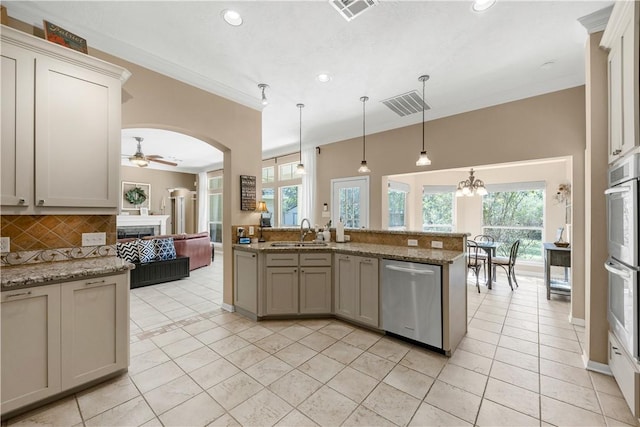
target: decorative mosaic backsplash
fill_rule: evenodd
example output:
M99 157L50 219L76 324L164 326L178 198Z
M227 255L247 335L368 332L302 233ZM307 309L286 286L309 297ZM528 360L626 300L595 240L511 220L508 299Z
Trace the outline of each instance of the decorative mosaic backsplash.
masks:
M0 236L10 238L10 252L27 251L33 251L64 248L74 248L82 246L82 233L106 232L106 245L113 245L116 241L116 215L3 215L0 219Z
M49 249L29 251L19 251L0 254L0 267L19 265L74 260L99 257L116 256L117 254L115 245L106 245L102 246L93 246Z

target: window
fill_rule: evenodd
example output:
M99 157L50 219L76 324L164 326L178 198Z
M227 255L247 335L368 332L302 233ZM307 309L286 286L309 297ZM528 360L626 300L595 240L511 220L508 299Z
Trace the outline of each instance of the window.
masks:
M271 183L275 181L275 167L273 166L269 166L267 167L263 167L262 170L262 183Z
M301 219L299 208L301 206L302 186L302 181L301 176L295 174L296 167L298 162L299 154L292 154L281 158L264 160L262 170L262 198L266 203L271 219L271 224L273 227L286 226L298 226Z
M454 201L455 187L443 186L423 186L422 209L422 230L433 232L453 232L454 228Z
M410 186L405 183L394 181L389 181L388 186L388 207L389 213L388 230L406 230L407 226L406 211L407 213L407 197L409 192Z
M279 220L281 226L295 226L299 225L299 218L300 192L301 185L295 185L293 186L284 186L280 188L280 222Z
M280 164L279 171L279 180L281 181L290 180L294 179L299 178L295 173L297 163L289 163L281 165Z
M211 173L208 179L208 190L209 216L208 220L209 224L210 241L217 243L222 243L222 226L223 214L222 210L223 204L223 180L222 171L217 171Z
M499 255L508 257L510 246L514 241L520 238L521 242L518 253L518 259L536 262L542 262L542 240L544 216L544 182L533 182L531 183L519 183L487 186L489 194L483 198L483 233L492 236L496 241L501 243L497 250Z
M369 219L369 177L357 177L353 178L332 179L332 219L335 225L340 218L346 228L367 228Z
M223 176L217 176L209 178L208 183L208 190L212 191L213 190L222 190L223 186Z

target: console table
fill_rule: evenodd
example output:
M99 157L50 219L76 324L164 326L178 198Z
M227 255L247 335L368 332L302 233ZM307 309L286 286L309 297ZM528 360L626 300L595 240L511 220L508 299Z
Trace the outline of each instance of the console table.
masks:
M544 275L544 279L547 292L547 298L549 301L551 293L566 295L571 295L571 284L568 270L571 266L571 247L559 247L552 243L543 243L544 251L544 260L545 266ZM551 266L557 266L564 267L564 279L551 279Z

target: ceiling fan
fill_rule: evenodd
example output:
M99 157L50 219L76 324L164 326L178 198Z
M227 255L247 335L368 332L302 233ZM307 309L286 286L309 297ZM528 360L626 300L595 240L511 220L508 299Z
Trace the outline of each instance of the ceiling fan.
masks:
M144 167L148 166L149 162L154 162L171 166L177 166L177 163L164 160L161 160L163 157L159 155L151 155L145 156L141 148L142 137L133 137L137 142L137 149L134 155L128 156L129 160L131 163L140 167Z

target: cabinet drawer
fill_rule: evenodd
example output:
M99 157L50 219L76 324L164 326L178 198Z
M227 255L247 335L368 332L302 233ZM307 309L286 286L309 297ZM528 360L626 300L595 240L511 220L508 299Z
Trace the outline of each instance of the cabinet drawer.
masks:
M636 364L628 356L613 334L609 333L609 343L608 360L610 368L613 373L623 395L632 412L637 419L640 415L640 373Z
M271 266L297 266L299 261L298 253L272 253L270 254L266 254L266 266L270 267Z
M300 255L300 266L331 266L331 253L304 253Z

